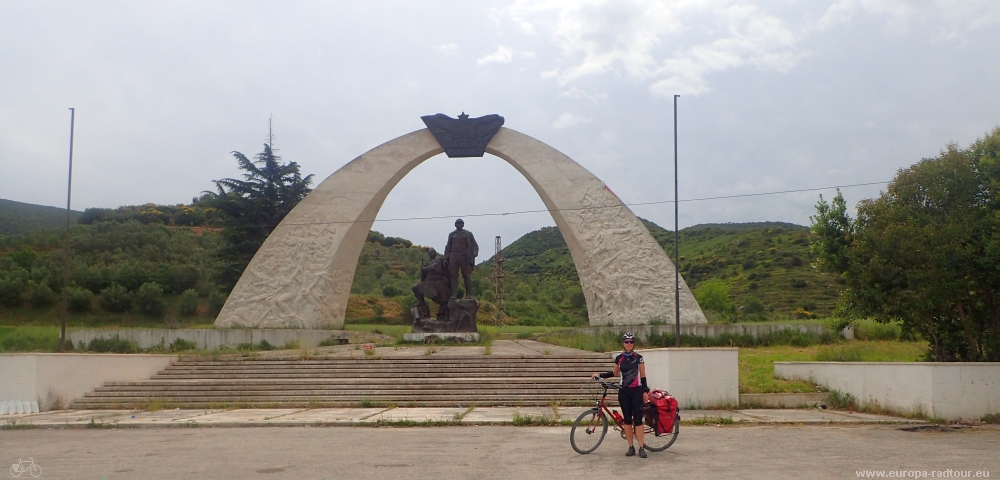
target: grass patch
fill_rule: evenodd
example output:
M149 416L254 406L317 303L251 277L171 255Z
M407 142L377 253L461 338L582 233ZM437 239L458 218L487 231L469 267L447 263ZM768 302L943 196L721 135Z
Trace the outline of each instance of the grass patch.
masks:
M716 416L712 417L702 417L691 420L687 420L682 422L688 425L702 426L707 425L732 425L736 423L732 417L722 416Z
M12 419L0 426L0 430L23 430L35 428L37 427L34 424L28 423L21 423L16 420Z
M913 362L920 361L927 349L927 345L921 342L875 341L856 341L840 344L820 347L812 360L817 361L848 362Z
M512 420L513 426L549 426L570 425L574 422L567 420L561 420L553 416L545 415L531 416L533 415L522 415L519 413L515 413Z
M449 426L464 425L461 421L453 419L445 420L418 420L400 419L396 420L388 419L380 419L371 423L371 426L376 427L430 427Z
M815 385L804 381L779 379L774 376L774 361L847 361L845 360L823 360L835 358L844 358L859 359L849 361L917 361L926 349L926 344L911 342L873 342L853 341L830 345L817 345L804 347L788 346L776 346L739 349L739 384L741 393L809 393L819 391Z
M0 352L53 352L58 350L60 327L56 326L20 326L16 327L6 326L0 328ZM67 344L67 349L72 351L73 345Z
M379 402L372 399L363 399L358 402L358 408L383 408L387 405L383 402Z
M692 335L681 335L681 345L685 347L735 347L746 348L785 345L804 347L814 345L831 344L843 341L839 335L829 331L821 335L813 335L791 330L783 330L755 337L747 334L725 334L710 338ZM625 330L620 331L606 331L596 334L580 332L553 333L539 337L538 340L566 347L598 352L609 352L621 349L621 335ZM675 346L675 335L667 333L650 335L643 339L637 339L636 349L670 347Z
M981 420L983 423L992 424L1000 424L1000 413L990 413L992 414L987 414L982 417Z

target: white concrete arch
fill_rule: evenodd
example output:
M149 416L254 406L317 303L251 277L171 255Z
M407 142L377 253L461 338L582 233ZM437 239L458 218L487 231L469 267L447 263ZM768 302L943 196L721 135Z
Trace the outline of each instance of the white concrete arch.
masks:
M402 178L423 161L444 151L428 129L422 129L387 142L356 158L323 181L291 211L265 241L244 272L215 322L216 327L342 328L355 270L365 240L386 197ZM591 325L647 323L650 319L674 320L674 266L638 218L600 180L570 158L538 140L513 130L502 127L489 144L486 151L507 161L526 177L549 210L567 243L578 272L586 300ZM704 315L685 283L681 287L681 323L707 323Z

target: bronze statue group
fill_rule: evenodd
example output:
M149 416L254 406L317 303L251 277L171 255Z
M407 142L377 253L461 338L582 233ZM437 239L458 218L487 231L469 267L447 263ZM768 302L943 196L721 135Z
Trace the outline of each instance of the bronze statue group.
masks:
M437 316L438 320L447 320L447 305L449 301L458 299L458 277L460 272L464 282L464 298L472 298L471 281L472 272L479 248L472 233L464 229L464 220L458 219L455 223L456 229L448 235L448 239L443 256L439 257L435 249L429 248L427 252L429 258L421 267L420 282L413 286L412 290L417 299L417 307L419 318L430 318L430 311L425 299L430 299L439 305Z

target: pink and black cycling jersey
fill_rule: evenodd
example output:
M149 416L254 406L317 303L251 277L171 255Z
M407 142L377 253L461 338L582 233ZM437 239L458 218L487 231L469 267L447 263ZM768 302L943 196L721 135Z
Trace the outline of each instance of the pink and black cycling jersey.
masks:
M617 355L614 362L620 367L621 387L641 387L639 372L639 366L644 363L643 357L635 351L630 355L624 352Z

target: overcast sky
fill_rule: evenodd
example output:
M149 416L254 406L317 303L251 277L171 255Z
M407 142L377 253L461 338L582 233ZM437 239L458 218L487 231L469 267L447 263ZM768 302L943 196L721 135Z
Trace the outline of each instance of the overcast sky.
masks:
M74 209L148 203L187 203L218 179L240 175L230 152L259 153L272 115L278 153L321 180L368 149L422 127L421 114L504 115L507 126L541 140L581 163L628 203L673 199L672 95L679 94L680 197L686 199L886 181L899 169L936 154L950 142L965 146L1000 123L1000 3L996 0L914 1L887 0L761 1L714 0L294 2L61 2L0 0L0 198L54 206L64 205L70 107L77 108L73 200ZM420 165L389 195L379 219L542 209L543 205L526 180L499 158L447 159L442 155ZM819 192L681 203L680 227L709 222L784 221L807 225ZM554 221L546 213L465 219L488 252L493 235L502 235L505 243ZM374 229L441 248L453 221L378 221ZM634 213L672 228L673 205L634 206ZM843 189L849 204L878 194L881 185Z

